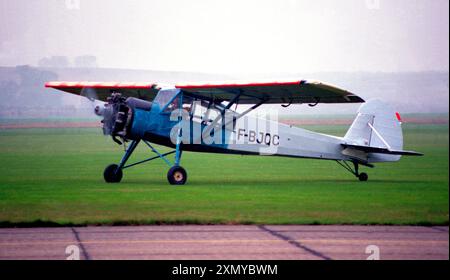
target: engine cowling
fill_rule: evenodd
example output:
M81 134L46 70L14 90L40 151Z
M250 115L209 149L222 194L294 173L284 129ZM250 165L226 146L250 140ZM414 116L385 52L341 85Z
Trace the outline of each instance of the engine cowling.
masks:
M152 103L151 102L132 97L126 98L121 93L113 92L109 98L108 96L107 102L103 105L95 107L95 113L99 116L103 116L102 124L103 122L103 133L106 135L111 135L113 139L116 143L120 144L132 138L130 134L132 123L134 110L139 109L148 111L151 109ZM118 140L117 137L121 138L122 141Z

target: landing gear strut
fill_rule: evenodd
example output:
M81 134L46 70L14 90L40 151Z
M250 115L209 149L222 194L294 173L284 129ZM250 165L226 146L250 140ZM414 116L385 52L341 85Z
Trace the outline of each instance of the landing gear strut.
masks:
M104 178L107 183L116 183L121 181L123 175L122 170L133 166L159 158L160 158L168 164L170 168L167 175L167 179L171 185L184 185L187 180L187 172L180 165L182 151L181 130L181 125L178 130L175 148L175 150L167 153L161 153L150 144L150 143L143 139L133 140L123 156L119 165L112 164L107 167L104 172ZM156 156L131 164L125 165L131 155L141 140L156 154ZM177 121L182 122L182 114L183 94L180 93L172 99L179 98L179 106L180 112ZM175 153L175 161L173 165L166 157L167 156Z
M171 167L167 174L167 179L171 185L184 185L187 180L187 173L185 169L179 165L181 157L181 150L178 144L177 149L173 151L165 153L161 153L156 150L148 141L142 140L156 155L156 156L131 164L125 165L127 161L137 146L140 140L134 140L128 148L119 165L115 164L112 164L106 167L104 171L104 176L105 182L110 183L116 183L120 182L123 176L122 170L139 164L153 160L159 158L163 160ZM171 162L165 156L176 153L175 164L171 164Z
M347 161L342 161L336 160L336 162L358 178L359 180L363 182L368 180L368 174L364 172L360 173L359 172L359 163L354 161L352 161L354 168L353 170ZM366 166L373 168L375 166L368 164Z

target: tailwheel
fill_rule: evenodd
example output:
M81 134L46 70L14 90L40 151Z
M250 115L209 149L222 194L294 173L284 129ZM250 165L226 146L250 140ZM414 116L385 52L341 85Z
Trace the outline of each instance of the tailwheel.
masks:
M174 166L170 168L167 174L167 178L170 184L173 185L183 185L186 183L187 179L187 174L184 168L180 166Z
M355 161L352 162L354 166L354 169L352 169L349 163L346 162L348 161L342 160L343 161L336 160L336 162L359 179L359 181L364 182L368 180L368 174L364 172L360 173L359 172L359 163ZM375 167L371 164L367 163L363 164L368 167L372 168Z
M123 170L117 167L119 166L115 164L111 164L105 168L103 175L104 175L104 180L108 183L117 183L121 181L123 175L122 171Z
M368 179L368 174L363 172L364 173L360 173L358 176L359 181L367 181Z

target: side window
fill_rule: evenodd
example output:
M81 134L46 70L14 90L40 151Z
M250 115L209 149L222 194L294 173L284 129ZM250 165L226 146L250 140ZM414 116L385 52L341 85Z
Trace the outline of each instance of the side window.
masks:
M154 102L158 104L160 108L164 108L173 98L177 93L176 91L172 90L161 90L157 95L154 100ZM172 103L171 105L170 103L168 107L173 107ZM167 111L167 110L168 109L164 110Z
M221 115L220 114L221 108L219 107L215 104L210 104L210 102L205 100L198 100L194 101L195 106L193 108L193 115L194 119L198 122L210 123L216 118Z
M192 97L186 96L184 94L183 99L183 103L182 107L184 111L185 110L190 113L191 113L191 111L193 104L194 99Z
M178 97L176 98L165 108L164 112L172 112L174 110L179 108L179 99Z
M179 96L175 97L179 91L175 90L161 90L155 98L154 102L158 103L160 108L165 108L163 112L168 113L172 112L173 110L178 109L180 108L179 104L180 100ZM190 112L192 107L193 98L189 97L190 96L183 95L183 103L182 108L187 111Z
M185 110L190 113L191 111L193 99L191 97L187 96L184 95L182 99L183 99L182 109ZM177 109L181 108L179 106L180 99L181 98L177 97L170 103L164 111L165 112L171 112L176 109Z
M209 103L208 101L202 100L195 100L193 104L192 111L193 116L193 120L200 123L203 120L204 116L208 109Z

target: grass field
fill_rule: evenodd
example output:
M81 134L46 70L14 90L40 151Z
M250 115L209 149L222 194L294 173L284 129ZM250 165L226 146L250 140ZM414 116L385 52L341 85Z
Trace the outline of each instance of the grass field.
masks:
M425 157L405 157L399 163L380 164L374 169L363 168L369 175L369 182L361 182L334 162L288 158L243 156L189 153L183 153L182 165L187 169L189 176L187 185L174 187L167 183L166 174L168 167L161 161L153 161L124 171L124 178L120 184L105 184L102 175L105 166L119 161L122 154L122 149L100 133L99 129L22 129L0 130L0 226L39 225L133 224L172 223L226 223L311 224L449 224L448 125L432 125L424 126L404 125L405 148L425 152ZM310 126L305 128L337 135L344 135L347 126ZM141 145L131 160L142 159L150 152Z

